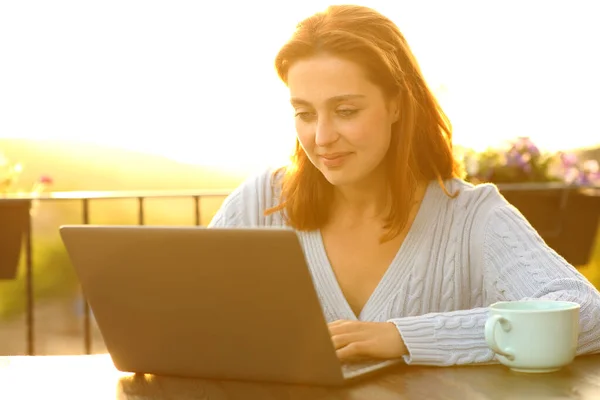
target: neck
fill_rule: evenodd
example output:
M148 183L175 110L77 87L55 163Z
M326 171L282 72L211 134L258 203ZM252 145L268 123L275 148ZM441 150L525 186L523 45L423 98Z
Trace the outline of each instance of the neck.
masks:
M389 205L389 193L386 180L384 174L379 174L376 176L367 178L364 181L345 186L337 186L334 188L333 209L334 214L347 216L354 220L378 218L384 217Z

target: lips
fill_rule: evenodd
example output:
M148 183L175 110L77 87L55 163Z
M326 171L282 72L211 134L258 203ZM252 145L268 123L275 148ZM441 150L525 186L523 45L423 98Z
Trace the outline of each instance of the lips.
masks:
M324 154L320 155L320 157L326 160L333 160L344 157L352 153L348 152L340 152L338 153L334 153Z
M322 160L322 164L328 168L341 167L351 153L349 152L343 152L345 153L338 152L340 153L335 153L323 154L319 156Z

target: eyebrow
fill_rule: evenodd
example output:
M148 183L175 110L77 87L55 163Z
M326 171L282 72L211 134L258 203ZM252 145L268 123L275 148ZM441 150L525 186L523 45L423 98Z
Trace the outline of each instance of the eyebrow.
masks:
M367 96L360 94L348 94L344 95L341 95L332 97L328 99L327 98L327 103L336 103L349 100L366 98L365 97ZM307 101L299 98L292 97L289 102L293 105L310 105L310 102Z

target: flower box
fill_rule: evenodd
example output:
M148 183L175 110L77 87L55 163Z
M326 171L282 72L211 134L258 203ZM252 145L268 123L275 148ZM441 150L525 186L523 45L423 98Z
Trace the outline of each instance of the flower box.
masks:
M499 190L508 201L520 211L547 244L574 266L580 266L587 265L590 261L599 230L600 216L600 189L587 188L558 184L498 184Z
M0 198L0 279L13 279L16 277L24 235L28 228L30 221L30 209L31 203L29 200L11 199L4 199Z
M19 191L16 186L23 169L21 164L12 162L0 152L0 279L12 279L16 277L24 234L28 230L30 223L31 198L39 196L53 181L49 176L43 176L34 183L30 191Z
M492 148L480 153L467 149L461 150L468 181L475 183L490 182L495 184L506 199L520 211L549 246L575 266L587 265L590 261L597 237L600 214L600 166L596 159L580 160L575 154L566 152L544 153L527 137L520 137L510 141L502 148Z

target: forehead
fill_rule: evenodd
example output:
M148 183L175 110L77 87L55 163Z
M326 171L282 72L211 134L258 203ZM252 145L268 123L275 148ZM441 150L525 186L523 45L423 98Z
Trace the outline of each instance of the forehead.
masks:
M323 55L295 62L288 70L287 83L291 98L303 100L315 104L324 102L333 97L352 95L361 95L366 97L377 96L379 92L378 88L367 79L364 70L356 63L338 57Z

